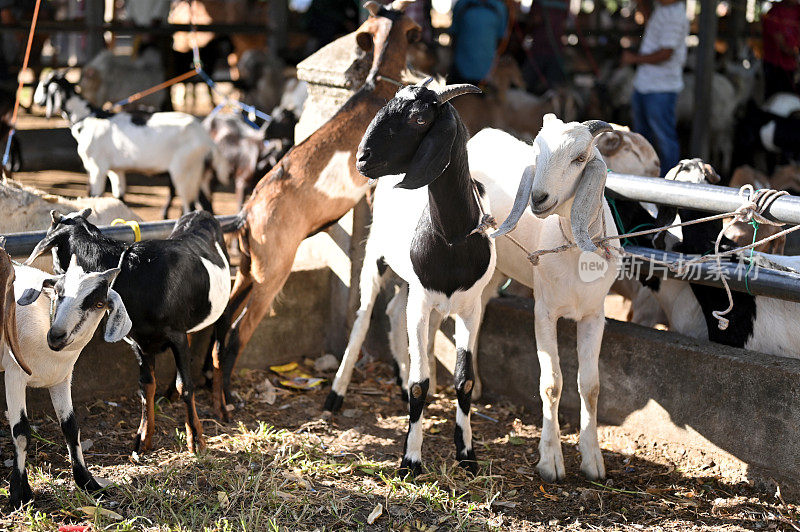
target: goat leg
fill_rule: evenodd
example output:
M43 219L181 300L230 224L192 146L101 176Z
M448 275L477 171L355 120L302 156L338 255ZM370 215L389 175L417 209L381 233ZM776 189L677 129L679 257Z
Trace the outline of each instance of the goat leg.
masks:
M472 473L477 475L477 464L475 452L472 443L471 416L471 402L475 379L473 354L477 346L477 335L481 320L482 306L479 300L467 314L455 316L455 337L457 352L454 374L454 383L457 399L454 439L456 450L456 457L460 465Z
M5 383L8 416L11 429L12 440L14 445L14 461L10 483L10 504L12 508L18 508L33 499L32 491L29 484L26 468L26 450L30 437L31 432L26 413L26 381L15 371L6 370Z
M137 356L140 370L139 385L140 387L139 392L142 408L141 421L134 440L134 453L138 453L152 449L152 439L154 431L155 419L155 414L154 410L156 386L155 377L155 361L153 355L143 353L138 344L134 344L133 349Z
M188 339L185 333L170 335L170 345L174 356L178 374L176 385L179 394L186 406L186 416L185 425L188 450L193 453L204 450L206 446L203 435L202 423L197 415L195 402L194 389L191 372L191 360Z
M175 196L175 189L171 179L171 177L168 184L168 195L164 207L162 208L161 217L163 219L168 219L169 210L171 206L173 200Z
M372 310L378 294L383 283L383 277L387 270L386 265L382 257L377 257L367 248L360 278L360 303L350 335L346 349L323 408L328 412L336 412L340 410L348 387L352 377L352 373L370 324Z
M70 460L72 464L73 475L77 486L87 491L92 492L100 491L102 488L89 471L85 464L80 439L80 432L74 412L71 394L71 374L67 379L49 388L51 400L60 423L61 428L67 444Z
M222 315L214 325L212 340L210 344L212 369L212 398L214 415L219 419L225 422L229 421L229 413L227 407L227 400L223 383L223 362L222 358L223 350L223 341L230 328L231 321L230 314L230 309L226 308Z
M409 301L407 312L410 363L409 370L409 424L403 451L403 456L399 470L399 476L416 475L422 472L422 464L421 455L423 435L422 426L422 415L430 384L428 356L427 349L428 344L427 339L431 309L424 301L424 295L415 292L412 287L409 292Z

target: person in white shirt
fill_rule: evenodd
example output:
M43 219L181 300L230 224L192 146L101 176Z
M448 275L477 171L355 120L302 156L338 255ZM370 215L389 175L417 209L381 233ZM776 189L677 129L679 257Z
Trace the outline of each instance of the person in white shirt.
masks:
M639 53L623 51L622 64L637 66L634 81L634 91L632 99L633 122L634 130L647 138L655 147L661 162L662 176L680 161L680 147L677 134L675 109L678 95L684 86L682 72L686 59L686 39L689 29L685 3L678 0L656 0L656 6L646 25Z

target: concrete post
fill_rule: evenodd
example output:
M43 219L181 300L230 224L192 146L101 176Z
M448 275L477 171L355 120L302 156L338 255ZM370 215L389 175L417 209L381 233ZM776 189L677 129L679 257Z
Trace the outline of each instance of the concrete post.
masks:
M365 81L372 59L371 54L364 53L356 43L354 34L349 34L329 44L298 64L297 78L308 83L308 97L295 132L295 141L300 142L333 116L347 100ZM346 253L350 262L348 271L344 271L339 267L335 268L331 290L331 308L327 339L328 349L340 354L345 348L354 313L359 303L358 283L371 214L368 205L362 200L349 215L344 217L326 232L338 248Z

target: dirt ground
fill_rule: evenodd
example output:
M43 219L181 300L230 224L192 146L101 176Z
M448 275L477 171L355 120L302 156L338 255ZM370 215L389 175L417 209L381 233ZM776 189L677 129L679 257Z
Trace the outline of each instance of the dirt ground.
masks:
M671 448L642 434L629 434L616 427L600 427L600 438L609 478L604 482L589 482L579 474L576 427L561 425L568 479L555 485L542 482L535 471L541 417L506 403L475 405L472 421L480 471L474 478L459 468L454 459L454 392L446 388L426 407L424 454L426 473L414 480L397 479L395 472L401 456L407 415L388 365L376 361L358 369L341 414L323 421L321 408L328 386L307 393L279 389L274 405L268 404L263 380L278 381L272 372L241 370L233 381L244 402L229 424L221 424L210 417L210 398L205 389L198 394L198 408L205 427L209 449L195 457L184 450L183 403L159 402L155 450L134 461L129 454L139 415L138 400L129 396L77 406L87 462L94 474L115 483L94 501L73 486L59 429L51 413L30 412L34 435L29 450L29 472L36 499L34 506L0 516L0 526L11 529L54 530L65 524L92 525L95 529L210 530L551 530L596 529L621 530L798 530L799 506L782 501L772 488L750 486L736 467L716 463L699 450ZM98 507L113 512L89 518L84 513ZM381 513L370 526L367 518L379 504ZM11 456L7 432L3 435L5 459Z

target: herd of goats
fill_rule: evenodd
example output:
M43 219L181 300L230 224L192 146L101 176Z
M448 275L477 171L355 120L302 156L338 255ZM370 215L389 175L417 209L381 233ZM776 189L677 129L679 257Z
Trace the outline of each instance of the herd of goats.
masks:
M221 421L230 418L231 375L238 357L289 276L296 251L303 240L339 219L373 189L373 218L360 280L360 304L343 359L323 408L334 413L341 408L380 287L393 275L404 281L387 308L391 325L389 341L410 415L400 472L415 474L422 469L422 415L427 396L436 390L432 351L433 333L447 316L455 317L456 458L470 472L478 470L471 429L471 401L482 393L475 355L484 306L508 277L534 290L536 347L541 370L540 390L544 415L537 470L547 482L565 477L557 411L562 388L556 325L561 316L577 321L578 385L581 403L580 439L581 471L592 481L606 477L597 435L598 361L605 326L604 301L612 287L633 301L633 321L661 321L682 334L787 357L800 356L800 337L793 334L799 304L736 292L730 327L720 331L710 313L727 305L725 290L678 280L616 281L620 252L596 241L644 225L654 227L701 217L694 210L661 208L656 215L639 203L604 198L607 171L659 177L657 154L642 136L603 121L565 122L549 113L531 144L498 129L484 129L473 136L451 102L481 90L471 85L442 85L427 79L398 89L408 45L419 33L419 27L403 13L403 2L385 8L368 1L369 17L358 30L358 45L374 53L367 80L328 122L277 160L254 188L239 214L229 228L237 237L242 260L231 285L228 249L219 223L207 210L213 179L225 181L236 166L195 118L181 113L107 113L88 103L64 76L54 72L38 82L33 102L68 119L94 195L102 195L108 175L115 198L48 200L47 234L22 265L0 250L0 317L7 406L15 453L10 485L10 503L15 508L33 499L26 472L26 448L32 434L26 415L26 387L48 388L67 443L76 485L90 492L103 489L85 466L71 395L73 365L107 314L103 338L108 342L126 341L134 351L140 368L141 420L133 442L134 454L152 449L155 418L155 355L169 348L177 365L175 387L186 406L185 429L190 452L205 448L202 424L196 412L188 335L210 327L213 331L205 365L211 375L213 411ZM126 244L104 236L97 227L115 218L137 219L124 205L125 171L168 172L185 211L168 238ZM631 238L637 244L700 255L712 249L723 221L684 227L680 238ZM696 183L716 182L719 176L699 160L682 161L666 178ZM6 179L2 194L13 196L36 212L36 191ZM611 266L591 282L580 278L580 263L589 253ZM572 249L542 256L534 268L528 260L529 252L571 244ZM252 153L237 164L253 167L259 157ZM724 236L721 250L737 244ZM491 218L505 222L493 232Z

